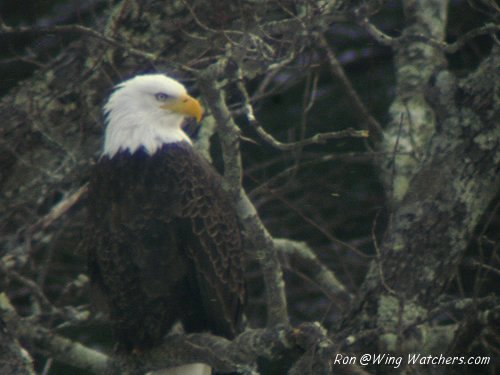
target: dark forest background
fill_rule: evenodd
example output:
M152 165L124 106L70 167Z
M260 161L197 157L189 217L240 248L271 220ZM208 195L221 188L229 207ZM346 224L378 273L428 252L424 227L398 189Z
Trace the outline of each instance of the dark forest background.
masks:
M242 186L259 214L255 219L262 228L244 224L248 249L247 274L250 297L246 311L251 328L265 327L269 318L265 271L251 254L260 249L257 232L266 227L272 239L269 251L279 258L285 284L290 326L317 321L326 329L330 360L337 353L373 353L490 356L489 365L465 366L370 366L366 367L326 366L308 373L441 373L495 374L500 364L499 255L500 217L498 200L500 151L498 66L498 3L486 0L414 1L138 1L3 0L0 6L0 291L5 292L0 311L0 359L14 373L31 373L18 348L26 348L37 374L90 374L93 369L67 359L47 338L55 334L101 352L112 353L113 339L104 317L90 307L84 255L79 250L89 168L99 155L103 129L101 106L115 83L139 73L161 71L180 79L203 102L208 114L201 127L187 124L194 139L209 139L211 160L223 174L230 171L225 155L224 126L213 109L220 105L205 86L211 85L224 92L224 103L241 132ZM300 373L300 360L318 361L314 345L296 346L259 361L261 373ZM303 142L314 135L348 130L369 130L369 136L328 136L326 141ZM441 11L446 13L442 45L433 42L441 36L431 18ZM257 120L245 110L250 102ZM276 140L291 145L285 151Z

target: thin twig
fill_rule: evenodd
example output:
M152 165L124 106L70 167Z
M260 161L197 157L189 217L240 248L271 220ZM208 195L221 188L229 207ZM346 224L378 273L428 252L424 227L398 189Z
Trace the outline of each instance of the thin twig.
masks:
M358 24L364 28L368 33L373 38L378 42L383 45L393 47L398 43L398 37L392 37L386 34L369 21L367 17L363 17L358 20Z
M444 52L449 54L457 52L461 48L470 40L478 36L488 34L492 34L494 37L494 33L500 32L500 25L492 24L487 24L483 26L472 30L471 30L462 36L454 42L450 44L436 40L420 34L416 34L408 35L407 38L414 39L418 41L426 42L438 48L442 48Z
M0 35L13 34L54 34L77 33L89 36L107 43L108 44L124 50L130 54L141 57L153 62L157 60L157 56L155 54L137 49L124 43L118 41L92 29L78 24L63 25L51 26L11 27L4 23L0 23Z
M19 337L34 344L40 350L50 353L50 357L67 364L78 368L85 369L97 374L104 374L108 366L108 356L69 339L56 334L45 328L37 324L30 323L29 321L18 316L10 301L5 293L0 293L0 314L7 324L8 327Z
M367 123L371 134L379 138L383 138L383 129L379 122L373 117L364 104L349 80L335 54L329 44L324 35L319 35L318 40L321 48L325 51L332 76L337 77L345 87L347 93L354 105L356 114L357 112Z
M357 130L350 128L334 132L319 133L311 137L296 142L284 143L275 139L271 134L267 133L256 118L254 112L248 93L242 81L238 80L237 86L244 98L244 111L250 124L256 131L262 139L272 146L280 150L285 151L295 150L311 144L322 144L331 139L335 139L351 137L360 138L367 138L370 133L366 130Z
M63 215L72 207L76 204L87 191L88 186L85 184L76 191L60 202L52 208L50 212L41 218L31 227L31 231L38 229L45 229L49 226L55 221Z
M324 144L328 140L346 138L350 137L357 138L368 138L369 134L368 130L356 130L352 128L348 128L343 130L332 132L319 133L309 138L307 138L301 141L286 143L281 142L277 140L260 126L258 122L254 121L252 124L259 135L268 143L272 146L280 150L285 151L295 150L308 145L317 144Z
M391 294L397 296L397 294L394 289L389 286L386 281L383 269L382 258L381 253L376 236L375 231L376 226L378 217L381 211L378 211L373 221L371 230L371 234L373 243L376 253L376 261L375 259L377 269L379 274L380 281L384 288Z
M9 270L0 263L0 271L4 274L9 278L13 280L18 282L28 288L45 310L53 313L59 311L49 300L45 294L37 284L32 280L26 277L11 269Z
M466 44L470 40L480 35L491 34L497 44L495 33L500 32L500 25L490 23L478 28L469 31L454 42L450 44L445 42L434 39L422 34L414 34L404 35L397 37L391 37L379 29L365 17L358 19L358 23L378 42L383 45L392 47L396 47L412 40L431 44L433 46L441 49L446 53L451 54L456 52Z

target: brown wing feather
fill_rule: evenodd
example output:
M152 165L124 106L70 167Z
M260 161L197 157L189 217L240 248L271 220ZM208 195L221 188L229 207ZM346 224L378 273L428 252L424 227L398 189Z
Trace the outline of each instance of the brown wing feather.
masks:
M201 303L198 309L203 310L208 324L213 332L231 338L241 327L241 309L245 296L241 265L242 249L240 233L235 212L221 186L221 178L209 163L191 149L179 147L172 155L170 163L178 173L181 201L179 217L183 219L178 222L182 249L188 254L193 266L190 282L196 285L201 297ZM196 331L197 317L189 317L184 317L183 322L188 331L192 327Z
M221 188L220 178L212 167L187 144L166 146L152 157L140 151L133 155L122 153L111 159L102 159L96 167L89 189L89 216L86 239L89 267L92 280L105 297L119 342L127 349L155 345L177 319L182 320L187 331L208 330L231 338L239 328L245 292L241 266L242 249L239 229L235 213Z

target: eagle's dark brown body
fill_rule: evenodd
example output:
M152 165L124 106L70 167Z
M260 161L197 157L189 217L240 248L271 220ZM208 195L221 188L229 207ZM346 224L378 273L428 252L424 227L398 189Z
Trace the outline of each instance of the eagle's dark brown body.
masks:
M222 190L220 177L213 168L185 142L165 145L153 155L149 155L141 148L132 155L127 151L118 153L111 158L104 156L95 166L89 187L88 220L85 244L87 251L91 280L104 296L119 344L123 349L145 348L157 345L175 321L180 320L187 332L208 331L231 338L239 330L245 291L241 267L242 248L239 228L234 210Z

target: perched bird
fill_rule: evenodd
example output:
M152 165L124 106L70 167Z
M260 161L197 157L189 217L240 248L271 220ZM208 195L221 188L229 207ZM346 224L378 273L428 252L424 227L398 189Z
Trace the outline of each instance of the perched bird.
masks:
M235 210L222 188L220 175L193 147L191 141L182 128L184 117L193 117L199 122L202 116L202 109L198 101L191 97L180 82L161 74L149 74L134 77L117 85L104 107L106 126L103 154L94 167L90 179L85 244L91 281L107 308L119 349L125 351L146 350L159 344L164 336L176 321L181 321L187 333L206 331L232 339L240 329L245 293L241 262L242 252L241 236Z

